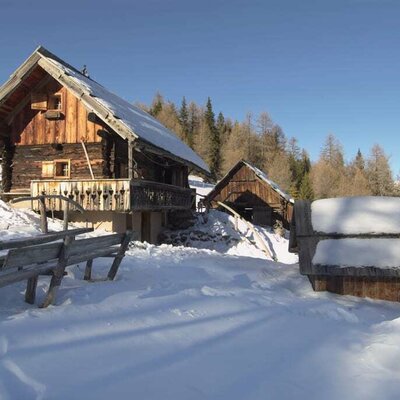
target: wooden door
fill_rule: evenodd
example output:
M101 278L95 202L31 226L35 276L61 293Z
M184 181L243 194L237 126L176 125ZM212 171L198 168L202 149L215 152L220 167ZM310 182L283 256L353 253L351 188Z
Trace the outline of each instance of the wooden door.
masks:
M142 212L141 221L141 239L143 243L145 241L149 243L151 242L151 213L149 212Z

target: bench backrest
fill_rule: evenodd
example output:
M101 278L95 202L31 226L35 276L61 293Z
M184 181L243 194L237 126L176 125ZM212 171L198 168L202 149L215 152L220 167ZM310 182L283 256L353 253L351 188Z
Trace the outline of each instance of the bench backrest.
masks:
M41 234L36 236L25 238L12 239L7 241L0 241L0 250L5 250L19 248L41 244L53 242L64 238L67 236L75 236L93 231L93 228L78 228L76 229L66 230L57 232L53 232L45 234Z
M82 262L87 260L116 254L126 234L117 234L108 235L84 239L75 240L69 245L68 252L68 258L67 265ZM22 268L26 266L30 266L36 264L41 264L56 260L59 256L64 245L64 241L39 245L29 246L21 248L11 249L6 256L3 263L0 267L0 271L13 268Z

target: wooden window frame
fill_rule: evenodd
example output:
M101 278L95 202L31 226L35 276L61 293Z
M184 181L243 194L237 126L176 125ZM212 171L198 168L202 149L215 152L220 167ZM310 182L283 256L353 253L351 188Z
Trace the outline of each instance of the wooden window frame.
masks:
M54 170L53 168L54 174L54 179L70 179L71 173L71 160L69 159L56 159L58 160L54 160ZM69 165L68 166L68 174L66 175L57 175L57 163L61 163Z
M64 98L63 93L59 92L61 93L53 93L48 95L47 107L47 111L54 111L63 112L64 110ZM54 100L55 98L59 98L60 106L59 108L54 108Z

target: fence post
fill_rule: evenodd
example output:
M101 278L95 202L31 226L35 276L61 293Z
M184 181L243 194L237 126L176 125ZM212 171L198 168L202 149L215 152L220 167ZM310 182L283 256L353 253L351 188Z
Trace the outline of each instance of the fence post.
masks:
M68 230L68 223L69 205L69 201L66 201L65 204L64 208L63 221L63 228L64 230Z
M39 196L39 200L40 216L40 228L43 233L48 233L48 228L46 211L45 198L44 196Z

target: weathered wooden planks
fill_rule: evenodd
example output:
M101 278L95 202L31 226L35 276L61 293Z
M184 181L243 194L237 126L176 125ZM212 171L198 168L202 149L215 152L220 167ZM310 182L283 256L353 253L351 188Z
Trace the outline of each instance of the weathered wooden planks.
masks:
M50 243L46 244L40 245L25 247L26 248L10 249L3 263L2 270L20 267L33 264L47 262L47 261L57 259L59 255L60 251L62 247L62 243Z
M93 231L93 228L79 228L73 229L67 231L51 232L47 234L43 234L32 237L27 238L15 239L7 240L9 241L0 242L0 250L12 249L30 246L52 242L72 235L74 236Z
M56 294L64 275L65 268L69 265L85 261L87 261L87 266L85 272L85 279L90 279L93 259L100 257L107 257L112 256L114 259L108 274L108 279L114 279L129 244L133 236L133 232L129 231L124 234L116 234L86 239L75 241L74 231L68 231L69 235L65 236L64 241L11 249L6 256L1 260L0 275L0 288L22 280L27 280L27 287L25 295L25 300L29 303L33 303L35 299L36 289L39 275L51 272L52 276L49 288L46 297L41 307L46 307L55 302ZM18 245L21 243L14 243Z
M69 160L71 169L70 173L71 177L78 177L84 179L91 179L91 175L85 158L85 154L81 143L75 144L65 144L57 146L53 145L42 145L16 146L13 161L13 171L12 178L13 182L12 189L16 190L29 188L31 180L45 178L42 176L43 170L42 162L48 162L62 159ZM101 143L87 143L86 148L90 159L93 172L96 177L101 178L103 173L102 164L103 162L101 150Z
M31 183L31 193L33 197L42 194L59 194L70 197L86 210L93 211L130 211L131 203L131 192L130 181L125 179L101 179L97 180L85 179L78 180L73 179L69 180L33 180ZM48 209L59 211L63 210L63 205L61 201L50 201L48 205ZM32 207L36 210L38 205L35 201Z
M216 207L219 201L231 205L244 208L249 207L255 208L260 207L270 207L277 217L283 220L284 224L288 226L292 216L292 204L285 199L265 181L259 178L255 172L244 162L238 162L232 169L217 185L213 191L206 197L205 201L210 202L212 207Z
M101 125L88 120L87 115L88 113L84 105L72 93L52 79L50 82L40 89L42 96L60 95L62 100L60 112L64 116L62 119L52 120L46 119L44 114L46 110L40 109L32 110L31 103L27 102L23 108L16 114L11 124L13 141L18 145L33 145L59 143L78 143L82 140L89 143L98 143L102 140L97 134L97 130L104 129Z

